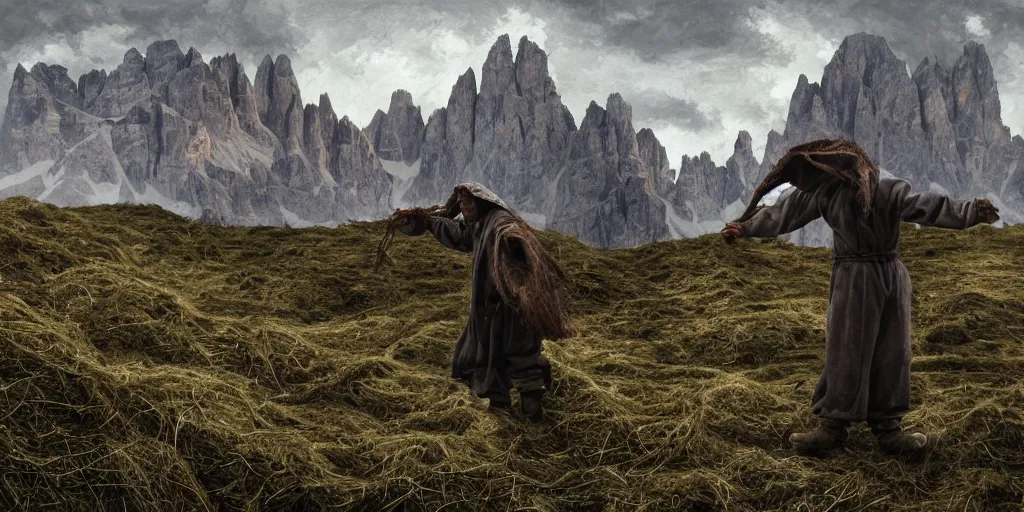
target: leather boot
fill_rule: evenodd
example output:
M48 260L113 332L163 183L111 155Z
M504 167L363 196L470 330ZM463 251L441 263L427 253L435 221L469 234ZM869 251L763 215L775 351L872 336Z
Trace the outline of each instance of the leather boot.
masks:
M487 396L489 400L488 412L494 414L506 414L511 413L512 409L511 400L509 396L498 393L493 393Z
M792 434L789 439L793 447L800 453L807 455L823 457L833 450L844 445L849 435L850 422L842 420L823 419L818 429L809 432Z
M923 433L906 434L902 430L900 418L878 421L873 421L869 423L878 442L879 450L884 454L895 457L906 457L913 458L924 453L928 439Z
M521 409L522 413L530 422L540 422L543 418L543 410L542 401L544 394L544 390L535 390L537 391L520 392Z

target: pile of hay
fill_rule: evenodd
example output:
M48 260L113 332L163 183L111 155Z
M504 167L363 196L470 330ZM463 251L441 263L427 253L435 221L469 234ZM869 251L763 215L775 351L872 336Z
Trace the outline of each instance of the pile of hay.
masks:
M398 238L391 248L395 264L375 274L371 269L383 223L297 230L206 226L149 206L109 206L63 210L18 197L0 202L0 508L20 510L491 510L519 508L546 510L1021 510L1024 497L1024 226L961 232L906 229L902 252L915 284L913 410L906 422L931 434L938 447L923 464L903 464L877 454L869 434L859 426L848 449L825 461L797 457L784 442L791 431L810 427L809 396L822 365L829 251L746 240L729 247L717 235L615 251L594 251L568 238L544 231L541 238L570 275L579 336L545 346L557 379L543 424L486 413L486 404L447 377L451 351L466 318L470 257L443 249L429 237Z

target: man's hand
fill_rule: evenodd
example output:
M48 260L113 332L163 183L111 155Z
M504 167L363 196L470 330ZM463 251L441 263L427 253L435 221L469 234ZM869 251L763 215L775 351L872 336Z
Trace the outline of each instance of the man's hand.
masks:
M727 224L725 228L721 232L722 235L727 243L734 243L736 239L744 237L742 227L740 223L732 222Z
M979 218L984 223L992 224L999 220L999 214L998 216L999 209L992 204L990 200L983 198L978 198L975 200Z
M430 220L426 212L421 209L415 209L411 211L396 211L394 218L396 229L403 234L411 236L418 236L424 233L428 229Z

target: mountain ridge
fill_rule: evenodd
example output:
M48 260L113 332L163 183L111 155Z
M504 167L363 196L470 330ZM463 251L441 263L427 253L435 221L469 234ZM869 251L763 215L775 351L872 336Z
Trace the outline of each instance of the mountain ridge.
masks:
M454 82L448 103L424 118L409 91L395 90L387 111L378 110L368 125L359 129L345 115L339 119L325 93L316 104L304 102L288 56L264 56L252 82L233 53L205 60L195 47L183 53L175 40L155 41L143 53L129 48L117 70L93 70L72 81L63 66L38 63L30 71L18 64L0 135L0 197L27 195L69 206L91 204L114 197L127 202L154 201L179 213L227 224L326 225L385 217L393 208L442 202L456 181L480 181L504 198L536 227L551 227L598 247L617 248L716 231L743 208L753 189L787 148L820 137L846 137L858 142L880 167L922 189L937 189L959 196L987 195L1002 208L1006 222L1020 222L1024 204L1024 173L1015 170L1024 151L1024 140L1001 124L998 91L984 46L972 42L949 69L925 58L911 76L883 38L860 32L846 37L816 83L799 74L783 132L769 131L760 162L753 154L752 136L745 129L738 132L733 154L720 166L706 154L683 156L676 170L651 129L634 130L628 99L611 92L603 109L593 100L578 128L547 69L547 54L534 42L522 36L514 55L509 34L498 37L477 75L472 66ZM802 245L827 246L831 233L821 220L783 238ZM116 196L102 191L118 187Z

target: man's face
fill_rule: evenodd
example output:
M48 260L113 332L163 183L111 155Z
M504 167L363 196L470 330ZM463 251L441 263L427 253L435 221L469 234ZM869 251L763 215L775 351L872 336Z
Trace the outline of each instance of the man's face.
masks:
M474 197L464 192L460 192L458 196L458 203L463 216L466 221L473 221L477 220L477 215L478 213L476 201Z

